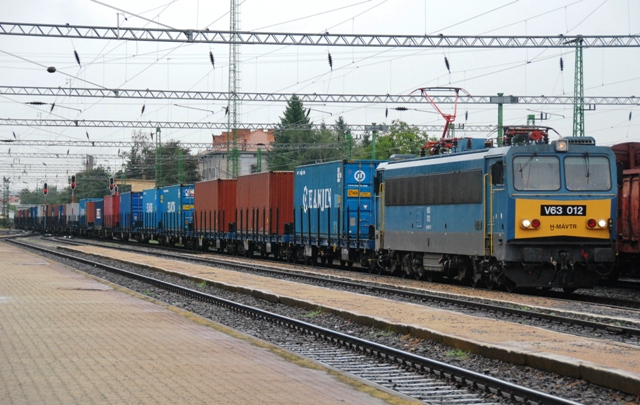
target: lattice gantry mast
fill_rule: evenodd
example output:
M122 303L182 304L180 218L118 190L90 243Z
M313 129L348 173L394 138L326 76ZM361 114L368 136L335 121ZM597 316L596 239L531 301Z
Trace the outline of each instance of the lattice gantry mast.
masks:
M240 18L239 5L236 0L231 0L230 19L230 30L231 40L229 44L229 104L227 110L228 125L227 140L227 173L231 173L231 178L238 178L238 158L237 135L238 97L238 93L240 86L240 69L239 65L240 53L238 32L240 28Z
M573 136L584 136L584 93L583 70L583 41L581 37L578 37L575 41L576 45L575 56L574 99L573 126Z

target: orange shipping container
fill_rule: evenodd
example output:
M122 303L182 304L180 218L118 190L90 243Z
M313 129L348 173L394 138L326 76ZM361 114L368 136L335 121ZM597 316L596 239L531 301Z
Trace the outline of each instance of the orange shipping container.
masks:
M201 231L226 232L230 231L229 224L235 222L236 190L237 181L229 179L217 179L195 183L194 188L194 193L197 197L194 204L194 229Z
M237 181L236 203L238 210L237 230L241 232L265 234L284 234L284 224L293 222L293 172L263 172L239 177Z

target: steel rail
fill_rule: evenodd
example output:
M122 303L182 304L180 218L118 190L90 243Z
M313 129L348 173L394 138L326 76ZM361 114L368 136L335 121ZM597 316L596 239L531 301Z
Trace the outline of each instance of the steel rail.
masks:
M553 324L558 324L581 327L589 329L633 336L640 336L640 329L636 328L608 324L586 320L514 308L443 296L436 294L431 294L416 290L392 288L379 284L368 282L364 284L350 281L340 280L330 277L317 276L282 270L267 265L253 264L246 266L240 263L218 258L213 259L201 257L186 256L178 252L174 254L162 252L153 252L154 256L163 256L168 258L194 261L199 263L231 266L235 266L241 269L247 269L264 273L270 273L281 277L285 276L314 282L331 283L349 288L375 292L387 295L392 294L403 296L422 301L428 301L466 309L478 309L488 313L502 313L517 317L543 321ZM134 252L141 253L139 249L131 248L123 248L118 245L117 249ZM146 247L156 248L150 245ZM161 250L167 250L164 246Z

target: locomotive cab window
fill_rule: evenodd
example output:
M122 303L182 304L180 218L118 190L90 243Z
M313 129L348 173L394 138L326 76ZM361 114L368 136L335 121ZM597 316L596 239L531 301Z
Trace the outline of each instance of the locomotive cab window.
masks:
M516 156L513 160L513 181L515 189L521 191L536 191L540 190L553 191L560 189L560 164L559 159L555 156L546 156L531 155L527 156Z
M611 189L611 177L609 160L605 157L601 157L585 155L583 156L567 156L564 160L565 182L567 189L573 191L606 191Z

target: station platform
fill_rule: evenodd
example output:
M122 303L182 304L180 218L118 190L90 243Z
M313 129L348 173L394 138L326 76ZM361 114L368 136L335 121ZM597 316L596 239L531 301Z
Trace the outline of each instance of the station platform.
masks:
M127 252L119 252L116 260L140 264L163 271L179 274L219 287L247 293L276 302L333 312L361 323L443 343L450 346L491 358L583 379L592 383L640 396L640 350L634 345L561 333L541 328L462 314L454 311L450 311L359 294L340 291L201 265ZM61 249L112 258L109 249L91 246L61 247Z
M405 404L414 402L368 385L356 379L346 378L329 369L293 356L262 341L247 336L148 298L100 281L63 265L30 253L4 242L0 243L0 403L5 404L307 404Z

